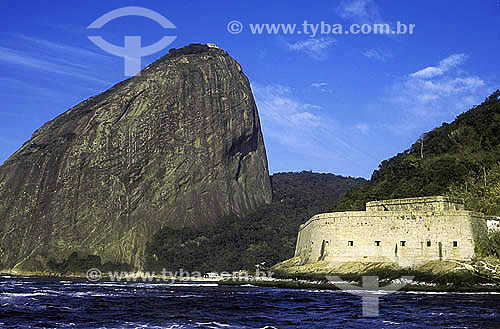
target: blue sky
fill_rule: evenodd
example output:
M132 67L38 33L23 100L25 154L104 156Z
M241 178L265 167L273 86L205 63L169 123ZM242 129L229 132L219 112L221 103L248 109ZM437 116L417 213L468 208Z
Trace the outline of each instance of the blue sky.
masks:
M498 1L417 1L361 0L299 2L285 1L112 1L4 1L0 5L3 15L0 41L0 163L29 139L34 130L72 106L124 79L124 59L99 49L86 36L98 34L111 44L123 45L125 35L140 35L144 46L153 44L165 35L177 36L175 40L167 49L141 59L143 67L167 53L170 47L178 48L194 42L213 42L237 59L250 79L260 113L271 172L309 170L368 178L381 161L409 147L422 133L453 119L460 113L479 103L500 86L499 80L500 66L500 5ZM305 21L312 23L342 24L345 29L351 24L388 23L393 29L397 21L416 25L412 35L348 35L262 34L251 34L249 24L296 24L300 26ZM97 18L110 11L125 6L139 6L154 10L170 20L178 28L165 30L155 22L143 17L122 17L108 23L96 33L85 28ZM241 22L244 30L238 34L228 33L227 24L234 20Z

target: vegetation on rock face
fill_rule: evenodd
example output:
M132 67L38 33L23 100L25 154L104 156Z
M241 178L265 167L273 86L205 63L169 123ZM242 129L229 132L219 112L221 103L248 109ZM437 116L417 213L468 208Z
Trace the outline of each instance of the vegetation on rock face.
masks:
M483 173L466 177L465 182L458 184L452 184L449 189L448 193L452 196L464 200L468 209L473 209L488 215L500 215L500 163L497 163L488 170L485 169Z
M478 244L476 248L479 258L493 258L500 259L500 231L491 231L487 236L482 239L478 241Z
M439 195L451 195L464 198L469 209L483 212L487 214L500 214L500 90L497 90L481 104L460 115L451 124L445 123L440 127L425 134L407 150L388 160L383 161L373 174L368 184L354 188L348 192L337 204L334 210L338 211L355 210L363 210L367 201L397 198Z
M272 265L286 259L293 257L299 225L315 214L328 211L351 186L363 184L366 180L359 178L348 178L330 174L320 174L309 172L299 173L280 173L272 176L273 202L242 218L230 216L219 219L214 227L203 227L197 231L187 228L178 229L166 228L157 233L147 249L146 269L159 270L165 268L173 270L182 269L189 271L233 271L243 269L252 269L258 264Z
M108 262L103 264L101 258L96 255L89 255L85 257L80 257L77 252L73 252L69 257L62 262L57 262L53 259L49 259L47 266L50 271L62 274L75 273L86 273L90 269L95 268L101 270L102 272L113 271L128 271L132 270L132 266L127 264L120 264Z

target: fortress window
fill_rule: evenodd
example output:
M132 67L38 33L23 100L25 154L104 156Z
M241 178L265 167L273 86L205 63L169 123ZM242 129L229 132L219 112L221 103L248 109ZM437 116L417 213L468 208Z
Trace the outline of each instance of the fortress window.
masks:
M453 247L458 247L458 241L453 241Z
M400 245L403 246L407 245L406 244L406 241L400 241Z
M375 244L376 246L380 246L381 241L375 241Z
M348 246L353 246L353 241L348 241Z
M427 247L431 247L431 241L427 241Z

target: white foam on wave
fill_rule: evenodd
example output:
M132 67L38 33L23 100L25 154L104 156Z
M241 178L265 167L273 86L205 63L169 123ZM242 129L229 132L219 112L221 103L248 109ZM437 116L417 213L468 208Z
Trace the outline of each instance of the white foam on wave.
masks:
M185 328L185 326L183 325L178 324L174 324L169 327L165 327L164 329L172 329L181 328ZM152 328L154 327L149 327ZM160 328L159 326L158 328Z
M314 293L338 293L343 291L338 289L337 290L323 289L322 289L317 289L313 290L306 290L307 292Z
M59 295L64 293L64 291L59 291L48 289L35 289L36 292L45 293L43 294L48 294Z
M0 298L20 297L29 297L40 296L44 296L48 295L45 293L39 292L36 292L32 293L0 293Z
M166 283L131 283L128 285L135 287L142 287L149 288L162 287L171 286L172 284L173 283L168 283L164 282Z
M441 295L452 294L452 292L448 292L430 291L408 291L403 293L410 294L414 294L431 295Z
M195 324L208 328L224 328L231 327L230 325L229 324L225 324L213 321L214 322L207 322L205 323L199 322ZM233 328L237 328L233 326L232 327Z
M181 283L183 284L177 283L173 283L175 284L171 284L168 286L175 287L218 287L219 285L220 284L214 283Z
M191 298L195 297L196 298L202 298L206 296L199 295L195 295L191 294L192 295L187 294L189 295L172 296L172 297L183 298Z
M97 285L103 287L110 287L123 286L127 283L121 282L113 282L109 283L97 283L93 285Z
M449 292L429 291L407 291L409 292L404 292L402 293L415 294L434 295L491 295L489 294L494 295L500 294L500 292Z
M342 292L353 295L361 295L365 294L378 295L387 295L388 293L392 293L392 291L382 290L384 289L381 289L377 290L324 290L327 291L335 292L337 293Z
M67 295L69 295L73 297L78 297L76 298L85 297L116 297L123 296L125 295L117 294L112 294L98 293L90 291L85 292L79 291L81 292L72 292Z
M216 283L169 283L166 282L162 283L133 283L129 284L130 286L137 287L146 287L146 288L150 287L154 288L155 287L215 287L220 286Z
M93 287L91 288L100 287L121 287L126 285L128 283L124 282L94 282L96 283L88 282L80 282L78 283L72 283L71 285L77 286L88 287Z
M183 325L174 323L175 324L168 324L166 327L165 325L159 326L140 323L132 322L124 322L124 323L116 327L106 327L112 329L117 329L132 328L137 329L141 328L148 329L172 329L187 328Z

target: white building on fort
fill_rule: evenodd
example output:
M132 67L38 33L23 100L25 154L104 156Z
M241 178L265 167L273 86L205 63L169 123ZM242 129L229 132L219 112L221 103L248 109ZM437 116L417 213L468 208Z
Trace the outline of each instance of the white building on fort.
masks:
M479 213L465 210L462 202L442 196L428 197L367 202L366 211L338 212L315 215L300 227L295 255L301 258L302 264L310 264L322 260L334 263L355 262L393 262L405 267L412 267L434 260L470 260L475 254L475 248L478 238L487 234L486 217Z

